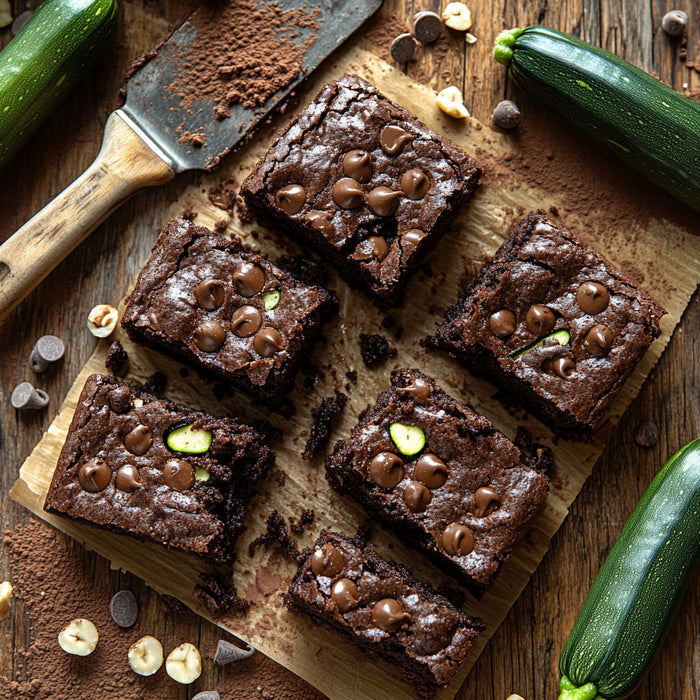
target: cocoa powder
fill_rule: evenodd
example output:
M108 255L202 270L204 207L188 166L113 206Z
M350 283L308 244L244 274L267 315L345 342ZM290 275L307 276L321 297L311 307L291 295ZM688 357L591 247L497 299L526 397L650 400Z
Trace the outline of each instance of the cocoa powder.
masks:
M20 608L28 630L26 642L19 633L14 638L13 671L9 677L0 676L0 697L13 700L170 700L175 697L185 697L182 686L171 680L162 668L152 677L137 676L128 666L127 653L131 644L144 635L153 635L162 642L165 654L185 640L200 645L199 639L190 637L197 628L196 614L184 608L172 614L166 604L158 604L147 614L145 608L149 599L144 584L110 570L107 560L87 558L81 547L44 523L32 518L29 523L3 536L4 556L9 558L14 593L12 605ZM223 698L242 700L282 699L299 700L320 700L324 697L303 681L260 653L218 669L213 662L217 640L229 636L215 631L212 642L201 646L203 674L191 687L192 694L205 690L217 690ZM71 656L62 651L57 642L58 633L67 622L76 617L90 619L99 631L97 649L88 657ZM125 630L114 623L109 610L110 601L116 590L133 588L142 608L134 627Z
M203 4L188 21L196 30L192 43L175 46L175 59L178 65L177 77L166 89L177 94L183 107L188 109L205 100L213 100L216 119L224 119L230 116L231 107L238 104L247 109L260 109L275 93L291 84L302 72L302 63L305 53L317 39L319 8L282 9L277 3L254 0L238 0L233 3L213 2ZM188 139L199 136L188 134Z

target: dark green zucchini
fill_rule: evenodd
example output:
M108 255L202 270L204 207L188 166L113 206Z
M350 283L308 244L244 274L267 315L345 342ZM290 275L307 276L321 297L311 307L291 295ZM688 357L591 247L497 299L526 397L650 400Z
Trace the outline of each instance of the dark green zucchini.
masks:
M700 437L684 447L666 463L654 479L631 516L601 569L585 601L560 657L560 670L562 675L560 700L614 700L629 696L641 681L663 640L700 554Z
M611 53L581 40L545 27L534 26L529 28L506 30L497 37L494 48L494 58L509 68L509 72L516 84L543 102L582 131L616 154L640 173L680 200L700 211L700 105L685 97L645 72Z
M22 29L0 53L0 168L4 165L93 65L118 27L118 9L116 0L45 0Z

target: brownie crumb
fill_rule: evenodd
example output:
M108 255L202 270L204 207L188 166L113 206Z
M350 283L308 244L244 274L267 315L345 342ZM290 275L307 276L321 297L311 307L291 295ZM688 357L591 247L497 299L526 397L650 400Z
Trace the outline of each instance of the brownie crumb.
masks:
M267 441L281 442L284 434L283 430L264 419L255 419L251 420L248 420L248 424Z
M250 605L249 601L238 596L234 585L231 573L223 574L199 573L204 584L197 584L194 589L196 594L211 615L219 615L225 612L234 611L246 611Z
M394 317L390 314L383 318L381 324L383 328L387 329L391 329L396 325L396 321Z
M186 208L185 208L182 214L182 218L183 218L191 222L193 222L196 217L199 214L189 207L188 207Z
M290 529L297 534L303 534L306 528L314 522L315 517L315 513L313 509L303 509L297 522L290 519Z
M116 376L123 377L127 370L129 361L128 355L119 340L114 340L111 344L109 348L105 363L105 366L109 372Z
M378 366L386 361L388 357L396 355L396 350L390 347L388 341L382 336L375 334L360 334L361 343L360 350L362 359L366 367L373 368Z
M347 401L347 397L343 392L338 392L333 396L323 398L319 407L311 411L314 421L311 427L310 436L306 443L302 456L303 460L310 461L316 458L321 450L327 446L331 433L333 422L343 409Z
M167 376L161 372L156 372L149 377L147 381L143 385L141 390L159 397L163 396L167 381Z
M249 556L252 557L256 549L260 546L267 548L273 545L278 544L287 558L297 562L300 561L301 555L296 541L291 537L285 520L277 510L273 510L269 515L266 522L267 528L266 532L251 542L249 546Z
M356 384L358 379L358 374L357 370L351 370L346 372L346 377L354 384Z
M218 208L233 214L236 198L236 183L234 179L229 178L222 181L217 185L210 188L208 192L208 198L211 203Z
M175 615L179 616L187 612L188 608L180 600L173 596L166 594L160 595L160 607L166 615Z
M215 232L220 233L224 231L227 227L228 225L226 221L222 219L223 220L216 221L214 224L214 228Z
M636 444L642 447L652 447L658 443L658 425L652 420L647 420L640 424L635 433L634 437Z
M303 256L282 255L278 260L279 265L294 276L299 280L307 284L312 284L324 287L327 280L328 274L327 268L322 264Z
M275 479L280 488L284 487L286 484L287 474L284 470L279 470L276 475Z

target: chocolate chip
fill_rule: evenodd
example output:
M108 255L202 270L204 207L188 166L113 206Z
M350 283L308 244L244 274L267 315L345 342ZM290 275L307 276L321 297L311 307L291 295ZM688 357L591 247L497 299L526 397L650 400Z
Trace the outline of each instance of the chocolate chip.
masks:
M152 443L152 434L148 427L140 424L124 436L123 443L127 450L133 454L139 456L143 455L149 450Z
M335 184L333 188L333 200L338 206L344 209L352 209L361 206L364 201L364 193L359 184L355 179L346 177L339 180Z
M30 382L22 382L13 389L11 396L11 405L18 410L39 410L45 408L49 402L49 396L43 390L34 388Z
M224 640L219 640L214 658L214 661L217 665L222 666L232 662L250 657L255 653L255 649L247 644L245 650Z
M688 16L683 10L671 10L664 15L661 22L662 31L670 36L679 36L685 31L688 21Z
M314 552L311 558L311 568L314 574L329 577L334 577L342 571L346 563L345 558L340 549L329 543L327 543Z
M495 490L489 487L480 487L475 492L475 496L476 507L474 513L475 517L484 517L490 507L494 504L497 509L500 505L500 496Z
M42 373L51 365L55 363L63 357L65 350L64 344L58 336L50 335L45 335L37 340L29 356L29 363L32 370L36 373Z
M210 690L200 692L193 696L192 700L220 700L220 695L218 691Z
M306 218L313 227L325 235L329 236L335 233L335 227L330 220L331 216L329 212L323 212L317 211L309 213Z
M360 260L382 260L387 254L389 249L385 239L380 236L371 236L359 243L356 248L353 257Z
M502 341L512 335L516 327L516 318L514 313L506 309L502 309L493 313L489 318L489 326L493 334Z
M430 503L432 499L432 494L425 484L417 481L411 481L404 489L403 494L403 498L406 505L411 512L416 513L424 511Z
M404 464L400 457L394 453L390 452L381 452L373 457L370 463L369 470L372 480L377 484L383 488L393 488L403 479L404 473Z
M415 37L410 33L406 32L395 37L390 46L390 53L393 59L398 63L405 63L414 60L419 45Z
M81 485L86 491L95 493L104 490L110 482L111 478L111 469L101 458L92 458L84 463L79 469L78 478Z
M341 613L345 613L356 607L359 601L359 594L357 586L351 579L345 578L341 578L333 584L331 591L331 598Z
M427 174L419 169L410 169L402 174L400 180L401 189L407 198L414 200L420 200L426 195L430 188L430 180Z
M585 312L592 315L600 313L606 308L609 302L609 294L606 288L602 284L592 281L586 281L580 285L576 293L576 301L579 307Z
M138 469L133 465L128 464L119 468L116 474L115 482L116 488L126 493L131 493L142 486Z
M253 343L254 348L257 353L263 357L267 358L284 349L284 343L279 331L272 327L262 327L256 334Z
M404 249L409 248L415 246L419 243L426 237L426 233L424 231L417 229L410 229L403 234L401 238L402 245Z
M497 104L492 113L492 119L495 125L503 129L508 130L513 129L518 126L521 116L521 112L515 103L509 100L503 100Z
M590 328L583 342L584 348L592 355L600 357L606 355L609 351L612 345L613 336L611 330L603 324L596 324Z
M414 377L410 384L404 387L400 387L396 388L396 393L409 396L417 403L423 403L427 401L430 396L431 391L430 384L425 380L419 377Z
M446 482L448 475L448 470L446 464L438 457L434 454L430 453L424 453L418 460L415 465L414 470L415 477L431 489L440 488Z
M342 165L344 174L348 177L360 183L365 183L369 181L372 173L371 156L369 153L363 150L356 149L348 152L343 158Z
M217 309L223 304L225 297L225 289L222 281L210 278L199 282L195 290L195 296L200 307L209 311Z
M549 334L553 329L556 323L556 318L553 312L546 306L537 304L530 307L527 312L525 320L527 329L534 335L539 337Z
M122 414L128 412L132 406L132 400L131 393L127 387L123 385L119 385L110 391L108 399L109 404L113 411L118 414Z
M236 336L243 338L251 336L257 332L262 323L262 314L257 308L251 305L245 305L238 308L233 314L231 320L231 329Z
M635 432L634 439L637 444L642 447L652 447L658 443L658 426L653 420L647 420L640 425Z
M166 463L163 469L163 480L166 485L175 490L181 492L189 489L195 484L195 473L190 463L184 460L174 459L170 459Z
M472 531L465 525L458 523L451 523L444 531L441 539L444 550L451 556L464 556L473 551L474 545L474 537Z
M305 190L301 185L295 184L291 184L277 190L275 197L278 205L285 213L292 215L297 214L303 206L305 199Z
M406 130L399 126L390 124L384 127L380 135L380 145L383 151L389 155L396 155L401 151L406 143L412 140L412 137Z
M379 216L386 217L393 215L399 206L400 198L404 194L400 191L396 191L384 186L378 186L370 191L367 199L370 210Z
M250 262L242 262L236 268L232 277L235 288L240 295L246 297L251 297L260 292L264 285L265 279L265 275L263 269L259 266Z
M130 627L136 622L138 615L138 604L135 596L131 591L123 590L115 594L112 598L109 605L110 613L115 623L121 627L126 628Z
M430 11L422 11L415 14L412 21L412 31L414 35L421 43L426 44L434 42L441 34L443 25L441 17L437 13Z
M373 623L381 629L389 633L396 632L404 622L411 620L411 616L403 610L399 602L392 598L386 598L377 602L373 607L371 615Z
M196 327L194 335L194 341L197 346L202 352L211 353L216 352L223 346L226 337L226 333L222 325L218 321L212 320L205 320Z
M568 357L559 357L555 358L547 358L542 365L542 370L548 374L553 374L565 379L567 379L573 374L576 366L574 360Z

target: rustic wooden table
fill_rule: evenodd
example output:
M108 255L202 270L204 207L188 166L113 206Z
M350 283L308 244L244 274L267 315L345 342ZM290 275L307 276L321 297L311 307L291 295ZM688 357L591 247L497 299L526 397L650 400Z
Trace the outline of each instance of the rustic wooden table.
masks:
M556 697L559 653L581 604L601 564L633 508L658 468L671 454L700 433L700 294L696 292L667 350L623 420L527 588L481 656L458 697L482 700L503 700L514 691L533 700ZM73 380L94 349L95 341L85 329L86 312L98 303L118 303L146 257L165 205L197 177L185 175L167 186L138 195L122 207L0 323L0 526L11 529L27 521L30 516L6 496L22 463L49 424ZM540 23L569 32L612 50L680 89L683 83L700 88L700 74L686 67L677 54L678 46L659 35L658 26L664 12L677 6L690 14L689 56L700 55L700 5L687 0L673 4L659 0L568 0L552 3L469 0L475 21L473 31L480 38L475 49L427 56L408 73L438 90L453 82L464 89L466 104L476 118L487 124L494 103L516 93L488 57L494 35L503 28ZM118 41L83 87L66 101L0 175L0 241L7 237L83 171L97 153L106 116L118 104L117 90L130 60L159 40L180 4L172 0L121 0L122 21ZM692 700L700 691L700 576L695 575L660 655L635 697L644 700ZM64 365L40 382L53 400L45 412L20 414L12 410L9 396L14 385L32 377L26 361L35 339L46 333L57 333L68 343ZM372 21L374 30L353 41L386 57L387 45L377 46L383 24L388 38L415 9L438 9L438 1L385 0L380 17ZM31 624L17 604L0 629L0 675L17 678L21 672L14 649L27 648ZM634 440L636 428L649 419L659 425L657 444L643 449ZM192 617L191 636L203 644L221 637L213 625ZM117 588L126 579L95 561L97 584ZM127 577L126 583L146 601L156 597L142 583ZM39 2L13 2L16 15ZM9 576L7 557L0 558L0 580ZM10 40L10 29L0 30L0 45ZM184 687L172 697L190 697ZM87 561L98 557L84 551Z

